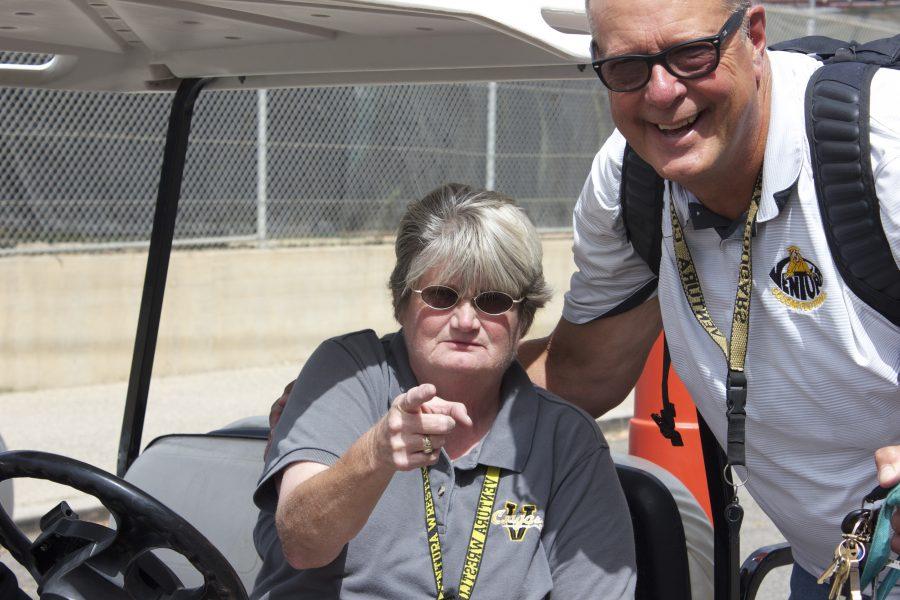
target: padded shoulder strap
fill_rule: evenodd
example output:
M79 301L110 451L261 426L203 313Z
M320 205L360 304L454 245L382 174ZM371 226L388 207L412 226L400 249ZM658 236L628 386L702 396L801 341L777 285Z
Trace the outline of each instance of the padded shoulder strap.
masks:
M890 68L896 69L900 68L900 34L887 38L883 38L871 41L856 48L857 60Z
M823 36L807 36L778 43L770 46L770 50L797 52L813 56L827 63L838 62L859 62L879 65L890 68L900 68L900 34L891 37L878 39L862 44L852 41L845 41Z
M661 257L663 200L664 196L664 181L649 164L637 155L630 145L626 145L623 161L620 195L623 217L628 237L639 256L648 264L654 274L658 276Z
M869 92L871 80L879 66L855 62L838 62L823 66L811 77L806 94L806 126L819 205L825 232L836 267L851 290L861 299L896 325L900 327L900 273L891 253L881 220L870 160L869 131Z
M826 59L834 55L838 50L847 46L847 42L833 38L822 36L807 36L799 38L793 39L774 44L769 47L770 50L795 52L805 54L818 56L822 59Z

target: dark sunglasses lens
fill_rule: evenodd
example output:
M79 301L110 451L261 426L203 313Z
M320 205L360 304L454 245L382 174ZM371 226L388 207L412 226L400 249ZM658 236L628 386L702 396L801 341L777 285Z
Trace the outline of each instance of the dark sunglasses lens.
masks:
M717 65L717 52L713 43L703 42L674 49L667 56L668 66L678 75L684 77L697 77L705 75L713 71Z
M630 91L642 87L649 77L648 64L644 60L624 58L618 60L614 59L602 64L600 68L603 80L607 87L614 91Z
M458 293L450 288L442 286L428 286L422 290L421 295L423 301L432 308L443 310L448 309L455 305L458 299Z
M489 292L484 292L475 297L474 302L477 308L481 311L487 314L496 315L502 314L511 309L514 303L512 297L502 292L491 291Z

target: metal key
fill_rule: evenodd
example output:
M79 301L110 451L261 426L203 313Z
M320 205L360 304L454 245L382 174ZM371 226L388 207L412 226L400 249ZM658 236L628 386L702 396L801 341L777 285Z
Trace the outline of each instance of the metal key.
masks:
M842 557L839 551L841 547L840 543L836 550L835 548L833 561L831 563L818 579L817 582L820 586L824 583L829 580L839 567L841 563Z
M864 558L866 550L865 544L871 540L873 529L873 510L863 508L852 511L844 518L842 525L842 539L834 551L834 560L816 582L821 585L830 579L831 585L828 596L829 600L835 600L842 596L843 589L849 580L851 600L861 600L859 577L859 563Z
M841 592L844 583L849 576L849 560L847 554L846 545L842 542L838 547L837 551L839 555L836 567L831 578L831 585L828 596L828 600L836 600Z
M865 554L864 546L853 539L844 539L835 551L839 556L838 562L832 578L832 584L829 591L828 600L834 600L844 597L842 592L849 581L850 600L862 600L859 577L859 563Z

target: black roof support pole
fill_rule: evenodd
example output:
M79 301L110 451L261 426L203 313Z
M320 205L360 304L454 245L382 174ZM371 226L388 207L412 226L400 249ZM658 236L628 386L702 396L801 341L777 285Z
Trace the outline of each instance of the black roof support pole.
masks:
M181 82L173 99L169 120L157 199L151 236L143 291L118 452L117 475L122 476L138 454L140 446L166 282L169 260L172 247L194 103L201 90L212 79L186 79Z

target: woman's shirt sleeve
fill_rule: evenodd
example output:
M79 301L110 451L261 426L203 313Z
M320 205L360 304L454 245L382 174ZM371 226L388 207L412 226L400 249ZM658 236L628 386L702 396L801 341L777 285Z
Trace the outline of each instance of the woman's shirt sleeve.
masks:
M306 362L292 390L281 417L272 433L272 442L265 460L265 465L253 501L262 509L274 510L277 500L273 477L289 464L301 461L312 461L330 466L387 411L390 404L389 390L384 377L384 360L380 342L373 332L362 332L328 340L321 344Z

